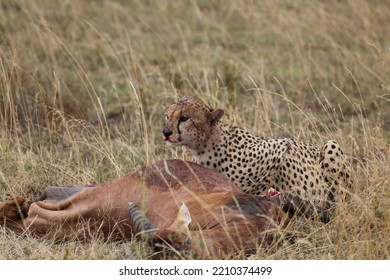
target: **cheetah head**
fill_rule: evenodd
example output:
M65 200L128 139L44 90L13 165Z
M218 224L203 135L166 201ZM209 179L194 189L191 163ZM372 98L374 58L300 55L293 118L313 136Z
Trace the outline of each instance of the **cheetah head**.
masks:
M178 146L182 145L194 150L201 143L206 143L212 133L214 128L218 123L224 112L222 109L212 109L202 102L194 99L189 96L185 96L178 101L170 105L166 110L164 116L165 116L165 120L162 132L164 141L169 145L174 146Z

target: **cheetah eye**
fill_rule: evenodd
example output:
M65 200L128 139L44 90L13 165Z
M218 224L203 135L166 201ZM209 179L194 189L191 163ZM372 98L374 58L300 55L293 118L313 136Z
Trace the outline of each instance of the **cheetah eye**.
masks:
M186 117L182 116L181 118L180 116L179 122L186 122L189 118L190 117Z

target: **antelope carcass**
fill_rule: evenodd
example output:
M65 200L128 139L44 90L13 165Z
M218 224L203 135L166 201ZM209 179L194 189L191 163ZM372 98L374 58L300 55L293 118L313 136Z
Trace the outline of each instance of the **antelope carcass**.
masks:
M123 176L109 182L83 187L48 187L38 201L27 203L24 198L16 198L0 204L0 215L7 225L17 225L30 231L35 235L62 240L79 238L86 239L100 234L106 238L133 238L142 234L153 244L161 244L176 250L191 249L197 258L223 258L226 254L253 251L263 245L272 242L273 233L285 216L284 212L274 203L272 198L245 194L220 173L193 163L179 160L167 159L149 165L145 165L133 173Z

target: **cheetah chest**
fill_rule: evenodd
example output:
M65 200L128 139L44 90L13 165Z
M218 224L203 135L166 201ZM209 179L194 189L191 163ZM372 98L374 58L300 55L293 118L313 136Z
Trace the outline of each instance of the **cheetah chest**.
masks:
M274 139L267 141L260 138L251 137L248 139L238 136L215 147L207 153L194 157L199 164L216 169L228 177L245 192L255 194L262 194L270 187L277 187L270 184L274 182L280 165L283 161L283 156L290 148L290 144L289 139Z

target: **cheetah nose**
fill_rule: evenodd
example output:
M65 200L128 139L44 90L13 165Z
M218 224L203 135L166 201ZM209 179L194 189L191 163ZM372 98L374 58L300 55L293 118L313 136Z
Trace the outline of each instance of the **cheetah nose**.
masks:
M173 134L173 132L171 130L164 128L162 132L165 137L167 138Z

